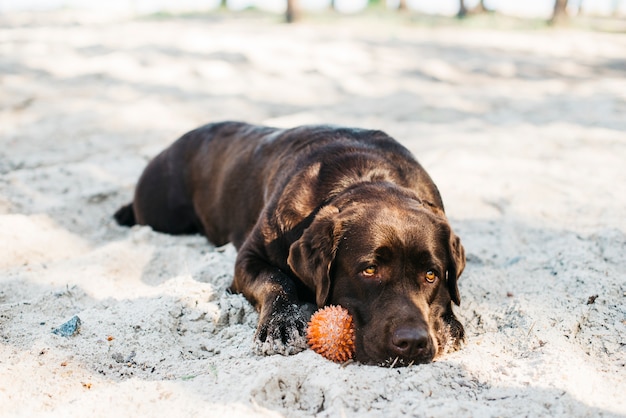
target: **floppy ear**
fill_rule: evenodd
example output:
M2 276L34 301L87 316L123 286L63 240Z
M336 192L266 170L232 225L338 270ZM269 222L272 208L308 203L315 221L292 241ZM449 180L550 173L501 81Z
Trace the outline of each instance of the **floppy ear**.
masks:
M337 231L337 217L339 210L333 206L325 206L318 212L310 226L306 229L301 237L291 245L287 262L290 268L307 287L315 291L317 307L324 306L329 296L330 290L330 272L337 248L339 239Z
M450 237L449 261L447 271L447 286L452 300L456 305L460 305L460 296L457 283L459 277L465 268L466 262L464 247L462 245L458 236L451 232Z

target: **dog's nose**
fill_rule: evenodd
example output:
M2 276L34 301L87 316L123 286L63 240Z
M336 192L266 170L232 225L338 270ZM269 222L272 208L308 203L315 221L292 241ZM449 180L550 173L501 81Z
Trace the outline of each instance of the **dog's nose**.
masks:
M407 327L400 327L394 331L391 338L392 348L396 354L404 358L421 358L429 355L430 337L426 329ZM431 361L429 359L425 361Z

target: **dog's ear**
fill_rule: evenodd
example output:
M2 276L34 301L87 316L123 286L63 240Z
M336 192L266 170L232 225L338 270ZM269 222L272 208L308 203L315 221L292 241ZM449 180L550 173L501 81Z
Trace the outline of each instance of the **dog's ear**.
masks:
M457 236L452 232L450 233L449 248L449 258L447 270L447 286L452 300L456 305L460 305L460 294L458 288L458 279L465 267L466 263L465 252L458 236Z
M330 273L337 249L339 238L338 208L331 206L324 206L316 215L313 221L300 238L291 245L287 262L291 269L306 286L315 292L318 307L324 306L329 296L330 290Z

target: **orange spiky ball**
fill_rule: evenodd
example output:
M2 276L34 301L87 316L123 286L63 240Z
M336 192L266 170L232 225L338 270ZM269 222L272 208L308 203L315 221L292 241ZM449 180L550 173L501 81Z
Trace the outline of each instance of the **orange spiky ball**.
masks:
M308 344L317 353L330 360L338 363L342 363L352 358L355 350L355 332L352 317L346 309L340 306L335 306L331 305L319 310L313 314L308 324L307 335Z

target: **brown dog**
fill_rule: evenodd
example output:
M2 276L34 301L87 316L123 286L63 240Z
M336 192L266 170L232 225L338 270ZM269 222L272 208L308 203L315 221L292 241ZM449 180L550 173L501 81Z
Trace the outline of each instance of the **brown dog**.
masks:
M334 303L349 309L356 326L356 360L364 363L404 365L429 362L448 348L457 349L465 332L453 314L452 303L460 304L457 280L465 265L464 249L448 224L439 192L429 176L407 150L383 132L325 126L310 126L284 130L232 122L206 125L188 133L152 160L139 180L133 203L119 209L115 217L121 225L146 224L156 230L173 234L202 233L217 246L232 241L238 250L232 291L242 293L260 312L255 341L256 351L266 354L298 352L306 347L305 328L310 315L318 307Z

